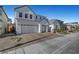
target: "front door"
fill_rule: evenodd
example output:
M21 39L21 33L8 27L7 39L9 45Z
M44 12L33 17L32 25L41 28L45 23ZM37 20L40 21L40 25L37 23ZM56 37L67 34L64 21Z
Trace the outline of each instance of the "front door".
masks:
M46 26L44 25L42 25L42 32L46 32Z

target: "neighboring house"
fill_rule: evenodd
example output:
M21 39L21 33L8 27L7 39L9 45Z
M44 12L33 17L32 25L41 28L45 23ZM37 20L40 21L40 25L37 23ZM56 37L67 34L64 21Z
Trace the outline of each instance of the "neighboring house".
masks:
M15 31L14 26L14 24L13 24L11 19L9 17L8 22L8 33L13 33Z
M63 27L64 27L63 21L56 19L51 19L53 20L49 20L49 31L53 32L57 30L62 28Z
M65 23L67 27L68 31L72 31L76 30L79 25L78 22L73 22L69 23Z
M6 33L7 31L7 23L8 17L5 12L2 5L1 7L0 5L0 34Z
M29 33L33 33L38 32L39 33L44 32L48 32L48 21L47 17L39 15L37 15L34 11L33 12L31 8L28 7L30 6L21 6L19 7L18 7L14 9L15 11L15 22L16 34Z
M12 22L12 19L9 18L7 22L9 24L13 23Z

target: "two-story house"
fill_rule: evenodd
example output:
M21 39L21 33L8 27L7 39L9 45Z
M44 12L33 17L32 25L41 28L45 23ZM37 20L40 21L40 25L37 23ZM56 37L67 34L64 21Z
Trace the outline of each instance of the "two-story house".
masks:
M53 19L49 20L49 31L52 32L53 32L62 28L64 28L64 22L60 20L56 19Z
M69 23L65 23L66 26L68 31L73 31L77 30L78 26L79 26L78 22L71 22Z
M0 34L2 34L6 32L7 32L7 23L8 17L5 12L2 5L1 7L0 5Z
M26 5L22 6L21 6L14 9L15 13L15 22L16 34L29 33L35 33L35 32L39 33L44 32L48 32L48 21L47 17L36 14L29 6L24 6Z

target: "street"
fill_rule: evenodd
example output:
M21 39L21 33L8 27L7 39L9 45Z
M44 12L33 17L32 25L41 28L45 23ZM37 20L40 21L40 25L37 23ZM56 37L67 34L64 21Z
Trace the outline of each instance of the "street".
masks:
M77 33L73 33L65 35L61 37L53 38L55 39L50 39L36 43L29 45L25 44L27 45L16 49L14 49L10 51L4 52L0 52L0 53L5 54L78 54L79 52L79 32Z

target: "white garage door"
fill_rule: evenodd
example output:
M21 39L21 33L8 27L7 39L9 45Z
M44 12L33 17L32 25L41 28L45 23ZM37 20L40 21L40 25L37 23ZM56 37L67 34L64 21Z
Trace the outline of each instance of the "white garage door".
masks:
M24 33L33 33L38 31L37 26L21 26L21 32Z

